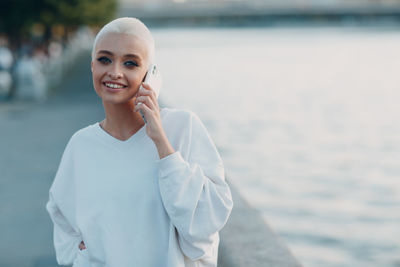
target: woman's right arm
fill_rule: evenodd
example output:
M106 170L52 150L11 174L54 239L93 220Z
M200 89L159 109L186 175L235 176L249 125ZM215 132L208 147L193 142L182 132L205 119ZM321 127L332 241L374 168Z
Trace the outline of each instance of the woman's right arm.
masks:
M50 192L49 199L46 205L46 208L53 222L54 226L53 237L55 250L56 254L56 258L59 265L71 265L74 261L80 248L79 247L82 240L81 235L72 228L54 201L54 200Z

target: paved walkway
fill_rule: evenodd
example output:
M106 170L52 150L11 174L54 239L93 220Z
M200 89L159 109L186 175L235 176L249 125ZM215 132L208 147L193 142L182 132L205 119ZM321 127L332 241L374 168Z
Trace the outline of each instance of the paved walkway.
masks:
M62 84L45 102L41 104L17 101L5 103L0 103L0 227L0 267L43 267L58 266L56 262L52 240L52 224L45 207L48 197L48 191L52 182L66 144L73 133L77 130L104 118L102 104L92 88L90 68L90 56L85 54L81 57Z

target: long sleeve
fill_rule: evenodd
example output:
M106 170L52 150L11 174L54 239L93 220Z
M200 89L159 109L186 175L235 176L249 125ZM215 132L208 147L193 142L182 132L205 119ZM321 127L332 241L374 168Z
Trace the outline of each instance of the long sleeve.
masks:
M68 143L63 153L56 175L49 191L49 199L46 205L46 208L54 225L53 238L57 262L62 265L69 265L73 263L77 256L79 249L79 244L82 240L80 233L78 231L74 218L76 210L75 207L75 195L73 145L73 138L71 138Z
M164 206L170 218L178 233L180 246L184 254L193 261L210 257L215 254L219 241L218 231L222 229L227 221L233 206L231 192L225 180L225 173L222 160L212 140L205 127L196 114L191 113L188 138L185 144L173 154L158 160L159 174L159 187Z
M53 236L54 245L56 253L56 257L58 264L63 265L69 265L73 264L79 250L79 245L82 240L80 234L75 231L69 224L66 219L60 211L57 206L51 194L50 193L50 198L46 205L46 208L49 213L54 225Z

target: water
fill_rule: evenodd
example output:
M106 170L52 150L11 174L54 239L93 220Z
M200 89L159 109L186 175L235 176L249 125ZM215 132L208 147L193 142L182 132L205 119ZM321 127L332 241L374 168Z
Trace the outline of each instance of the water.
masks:
M400 266L400 127L399 123L400 105L400 29L314 28L247 28L243 29L161 29L153 31L157 44L157 57L165 81L159 97L168 105L192 110L198 114L207 127L223 158L228 177L250 203L262 212L265 219L286 242L294 254L304 266L317 267Z

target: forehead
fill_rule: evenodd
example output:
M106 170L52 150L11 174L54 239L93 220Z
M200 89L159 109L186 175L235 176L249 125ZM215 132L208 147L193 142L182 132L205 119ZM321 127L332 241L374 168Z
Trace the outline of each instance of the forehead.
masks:
M95 49L95 53L101 50L106 50L112 52L115 56L120 56L128 54L134 54L138 55L142 59L147 59L148 54L149 46L145 40L133 34L117 33L112 32L108 33L105 33L97 42Z

